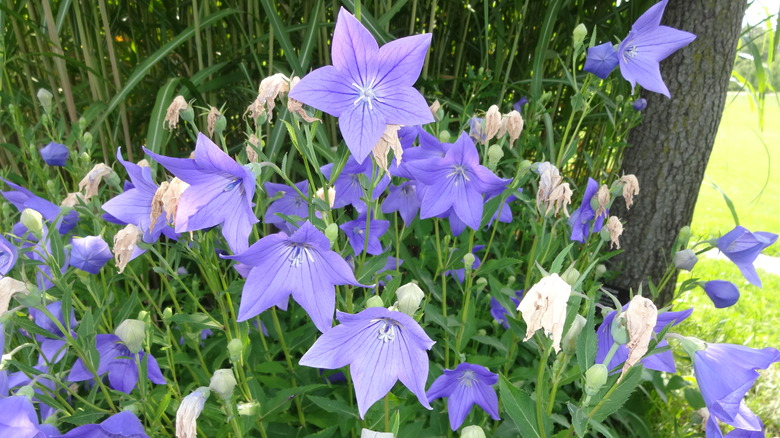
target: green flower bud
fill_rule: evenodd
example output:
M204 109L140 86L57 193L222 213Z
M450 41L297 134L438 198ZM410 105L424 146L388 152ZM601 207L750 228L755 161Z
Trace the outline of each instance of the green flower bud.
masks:
M119 337L132 353L137 353L141 351L143 342L145 338L145 322L135 319L125 319L115 330L115 335Z
M44 88L40 88L37 93L37 98L47 115L51 113L51 111L53 94L48 90Z
M587 30L586 26L582 23L578 24L573 31L573 45L575 50L580 48L587 34Z
M449 142L451 138L451 134L446 130L442 130L441 132L440 130L438 137L439 141L444 143Z
M78 123L79 131L83 132L86 129L87 125L87 121L84 117L80 117L78 121Z
M596 395L607 382L608 375L608 371L605 365L601 364L595 364L586 371L585 376L585 384L584 389L587 396L591 397Z
M179 110L179 114L182 119L189 123L194 123L194 111L192 107L188 105L187 107Z
M676 239L675 244L675 249L683 249L687 247L690 240L691 234L691 230L689 226L683 226L680 230Z
M564 353L570 354L574 354L576 352L577 344L577 339L583 328L587 324L587 319L582 316L577 314L569 329L562 339L562 346Z
M400 287L396 290L396 294L398 301L397 308L404 313L411 316L416 313L425 295L421 288L416 283L410 282Z
M214 131L217 136L221 136L226 127L227 123L227 119L222 115L220 114L217 118L214 127Z
M503 148L497 144L492 144L488 149L488 166L486 166L492 170L495 169L499 162L504 156Z
M80 160L82 164L87 165L91 162L91 157L89 153L87 152L81 152L83 153L79 154L79 160Z
M620 312L613 320L611 327L611 333L613 338L615 342L621 345L625 345L629 340L629 336L628 331L626 325L627 324L625 314Z
M480 426L475 425L471 425L463 428L460 435L461 438L487 438L483 430Z
M468 253L464 255L463 260L464 267L467 272L471 271L475 262L476 256L472 253Z
M597 279L601 277L607 272L607 267L603 264L598 264L595 269L595 278Z
M244 403L239 403L237 406L237 411L240 416L255 417L259 415L260 411L260 404L256 401L252 401Z
M224 400L230 400L237 382L231 369L219 369L214 372L210 382L209 388L220 396Z
M146 323L147 323L150 321L149 314L147 311L143 310L140 310L138 314L137 319Z
M22 387L16 391L15 395L28 397L28 399L32 399L35 395L34 389L29 385L27 385Z
M167 321L168 320L173 316L173 313L171 308L170 307L166 307L163 311L163 320Z
M228 347L229 358L231 363L237 363L241 358L244 350L244 346L241 340L236 337L229 342Z
M579 271L572 266L565 271L561 276L564 281L572 287L578 280L580 276Z
M695 252L690 249L685 249L675 253L673 261L675 266L679 269L688 271L692 271L698 260Z
M22 211L21 216L21 221L23 225L37 236L42 236L43 226L43 219L42 215L38 211L27 208Z
M57 183L53 180L48 180L46 183L47 189L49 193L57 193L59 188Z
M122 408L122 411L127 411L131 412L137 416L141 414L144 410L142 404L139 402L135 402L137 403L132 403Z
M86 131L82 136L82 149L86 152L87 152L91 151L93 143L93 135L88 131Z
M382 299L378 295L374 295L369 298L366 302L366 308L379 307L384 307L384 304Z
M337 225L334 223L330 223L326 228L324 232L325 236L329 239L330 245L332 248L338 237L338 233L339 229Z

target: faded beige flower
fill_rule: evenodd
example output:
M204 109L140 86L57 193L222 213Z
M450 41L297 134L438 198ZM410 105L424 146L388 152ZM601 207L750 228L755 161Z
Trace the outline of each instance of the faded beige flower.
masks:
M210 395L210 390L206 387L200 387L182 399L177 411L176 418L176 438L197 438L197 420L204 408L205 403Z
M177 178L173 178L168 184L167 189L161 196L161 200L163 208L166 213L166 219L170 224L175 224L179 201L182 194L189 186L189 184Z
M638 363L648 350L649 343L654 334L654 328L657 322L657 309L651 300L645 298L640 295L636 295L632 299L625 313L626 324L629 340L626 346L629 350L628 358L625 362L622 370L621 377L633 366Z
M611 197L609 188L606 184L602 184L599 188L596 195L596 199L598 203L598 207L595 212L595 217L598 217L605 213L610 201Z
M553 347L556 353L560 351L560 347L567 310L567 303L572 291L571 286L567 283L556 273L543 278L530 289L525 295L517 308L527 325L525 342L539 329L544 329L545 335L553 339Z
M327 195L328 199L326 201L324 190L323 188L318 188L315 193L316 197L328 203L328 205L332 208L334 204L336 192L334 187L329 187Z
M249 143L245 146L247 158L249 162L256 163L260 160L256 149L260 149L260 139L256 136L251 133L247 141Z
M625 200L626 208L629 209L633 204L633 196L639 194L640 190L638 180L634 174L625 175L620 178L619 182L623 183L622 194Z
M114 238L114 245L113 250L115 257L115 261L118 268L118 273L122 273L130 260L138 242L141 240L142 232L138 227L132 224L129 224L117 233Z
M555 215L558 215L561 208L562 208L566 217L569 217L569 213L566 207L571 204L571 199L572 191L568 183L563 183L553 189L549 199L547 211L549 212L551 207L554 205L555 209Z
M522 132L524 125L524 121L521 115L518 111L514 110L502 116L501 125L501 129L499 130L498 137L502 137L507 133L509 134L510 148L514 146L514 142L518 139Z
M571 204L571 199L572 191L567 183L563 183L563 178L560 176L559 171L556 167L548 162L543 162L538 165L537 172L540 176L540 180L537 195L536 203L538 211L542 211L541 205L545 203L546 207L544 214L548 214L554 207L556 216L562 207L565 215L569 216L567 205Z
M400 129L400 125L387 125L385 131L382 136L373 148L372 154L378 166L386 172L388 172L388 156L391 149L394 153L397 165L401 163L402 156L403 152L398 135L398 130Z
M275 100L279 95L288 93L290 89L290 79L282 73L278 73L262 80L258 89L258 94L255 100L247 109L244 114L249 113L253 119L256 119L264 113L268 113L268 121L270 122L273 116L272 112L275 107Z
M211 105L209 112L207 116L207 128L209 137L213 139L214 130L218 119L223 116L220 111L215 107Z
M150 165L148 161L145 158L138 161L137 165L141 167L150 167Z
M313 117L309 116L303 108L303 103L299 101L288 96L287 109L291 112L298 114L302 119L308 123L311 123L315 121L320 121L320 119ZM300 77L295 76L290 80L289 90L291 91L300 80Z
M85 201L98 194L99 182L112 174L113 170L104 163L98 163L93 168L79 183L79 189L80 191L84 190L84 199Z
M622 235L623 230L623 226L619 219L615 216L610 216L608 221L606 225L606 229L609 234L612 249L616 248L620 249L619 237Z
M81 192L77 192L73 193L69 193L63 200L60 205L66 207L74 208L80 201L85 201L84 196Z
M6 276L0 279L0 315L1 315L8 311L11 299L14 295L19 293L28 294L29 292L27 285L23 282Z
M151 202L150 225L150 232L154 229L158 219L162 214L164 210L163 200L164 194L168 191L169 187L169 182L165 181L160 184L153 197Z
M439 121L440 120L438 114L439 110L441 109L441 105L437 98L429 108L435 120Z
M486 143L495 137L501 127L501 114L499 110L497 105L491 105L485 115L484 122L484 129L485 139L482 143Z
M166 115L163 122L163 127L165 128L167 122L167 129L172 130L176 128L179 122L180 114L181 111L190 108L190 106L183 96L177 95L169 106L166 112Z

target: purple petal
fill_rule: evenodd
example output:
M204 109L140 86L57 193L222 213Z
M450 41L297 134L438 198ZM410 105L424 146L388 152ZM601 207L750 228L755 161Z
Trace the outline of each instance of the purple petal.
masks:
M339 119L339 126L345 142L350 151L358 163L362 163L371 152L376 144L380 139L386 128L387 122L383 113L377 110L377 108L371 109L368 104L359 104L348 108L342 113Z
M114 358L108 366L108 375L110 386L114 389L129 394L135 387L138 381L138 368L133 359L125 358Z
M728 281L722 280L713 280L705 283L704 288L708 296L712 301L716 308L725 308L736 304L740 297L740 293L736 285Z
M341 73L351 75L353 82L362 83L369 77L373 77L375 68L372 64L379 49L377 42L371 34L355 17L342 7L340 8L332 42L332 63Z
M297 100L322 111L336 117L340 117L342 113L352 107L358 96L358 90L351 85L351 79L333 66L323 66L305 75L289 94L290 98Z
M401 87L411 87L417 80L421 72L431 40L431 34L421 34L402 38L390 42L382 46L377 57L380 61L377 74L378 78L377 89L393 89Z

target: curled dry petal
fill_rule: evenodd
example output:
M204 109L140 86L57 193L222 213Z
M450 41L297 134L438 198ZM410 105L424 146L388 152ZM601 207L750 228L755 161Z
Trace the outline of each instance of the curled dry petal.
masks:
M252 163L256 163L260 160L256 150L260 149L260 139L252 133L247 140L248 144L246 146L246 152L248 161Z
M610 216L610 217L607 223L606 228L609 233L611 244L611 248L615 248L620 249L619 237L622 235L623 230L623 226L619 219L615 216Z
M172 130L177 127L179 120L180 111L185 109L189 107L189 105L182 95L180 95L175 97L173 101L167 109L165 118L163 122L164 128L167 122L168 130Z
M213 137L214 131L218 118L223 115L219 111L216 107L211 106L209 112L207 116L207 126L209 137Z
M504 115L502 119L502 131L505 130L509 134L510 140L510 148L513 147L515 141L518 139L522 132L524 125L524 121L521 115L518 111L514 110L509 113ZM500 132L498 136L501 136Z
M150 230L152 230L163 212L164 208L163 199L170 185L166 180L160 184L153 197L151 202L150 225Z
M609 205L611 196L609 188L606 184L602 184L599 188L596 197L598 203L598 207L594 213L596 217L606 214L607 208Z
M87 200L97 195L100 181L113 172L112 169L103 163L98 163L93 168L79 183L79 190L85 190L84 195L84 199Z
M13 295L20 293L28 294L29 291L25 283L10 277L2 277L0 280L0 315L4 314L8 309L10 301Z
M258 95L254 102L248 107L244 114L249 113L255 120L262 114L267 112L269 121L272 121L272 112L275 107L275 100L279 95L288 93L290 89L290 79L282 73L278 73L262 80L259 86Z
M628 174L630 175L625 175L618 181L624 184L622 190L622 194L625 200L626 208L629 209L633 204L633 196L639 194L640 190L638 180L634 174Z
M77 192L73 193L68 193L67 197L59 204L64 207L69 207L73 208L81 201L85 201L84 196L81 192Z
M485 114L484 125L485 140L482 143L486 143L490 140L495 137L501 127L501 114L497 105L492 105Z
M327 198L328 198L326 201L324 190L323 188L318 188L315 193L316 197L328 203L331 208L333 208L335 200L336 195L336 191L334 187L328 187Z
M137 244L141 240L142 232L138 227L132 224L129 224L117 233L114 238L114 245L113 250L118 271L121 274L129 261L130 261Z
M291 112L298 114L302 119L308 123L311 123L315 121L320 121L319 118L309 116L303 108L303 103L299 101L288 96L287 109ZM296 76L291 79L289 88L291 92L295 86L301 79Z
M522 315L527 325L525 342L539 329L544 329L546 335L552 338L554 351L559 352L567 310L567 303L571 293L571 286L567 283L556 273L542 279L525 294L517 309Z
M434 119L439 120L438 117L438 112L441 108L441 105L438 99L434 101L434 103L429 106L429 108L434 118Z
M624 364L621 377L627 372L627 370L639 362L648 350L649 343L653 336L657 320L658 311L652 301L637 294L630 302L628 309L625 313L627 331L630 339L626 345L629 350L629 354L628 358Z
M391 149L392 150L396 159L396 163L400 165L402 157L403 151L398 135L399 125L389 125L386 126L385 131L380 139L373 148L373 156L378 166L386 172L388 172L388 155Z
M163 208L166 213L166 220L170 223L175 223L176 219L176 214L178 209L179 201L183 193L190 185L176 177L169 182L166 190L161 198Z

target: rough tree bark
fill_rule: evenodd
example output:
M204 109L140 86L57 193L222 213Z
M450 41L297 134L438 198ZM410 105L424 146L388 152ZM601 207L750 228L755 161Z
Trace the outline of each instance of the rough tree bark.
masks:
M627 150L622 163L622 173L636 175L642 189L630 211L620 206L612 211L627 224L620 242L625 251L614 259L613 264L620 274L610 285L619 291L624 303L629 289L637 290L641 282L647 293L647 278L658 284L670 261L669 252L681 227L690 224L696 200L723 111L728 84L736 54L736 48L746 4L745 0L671 0L666 9L662 24L694 33L696 40L661 63L662 75L670 90L672 99L653 93L643 93L648 102L644 121L630 132ZM656 298L657 304L668 303L673 296L676 274Z

